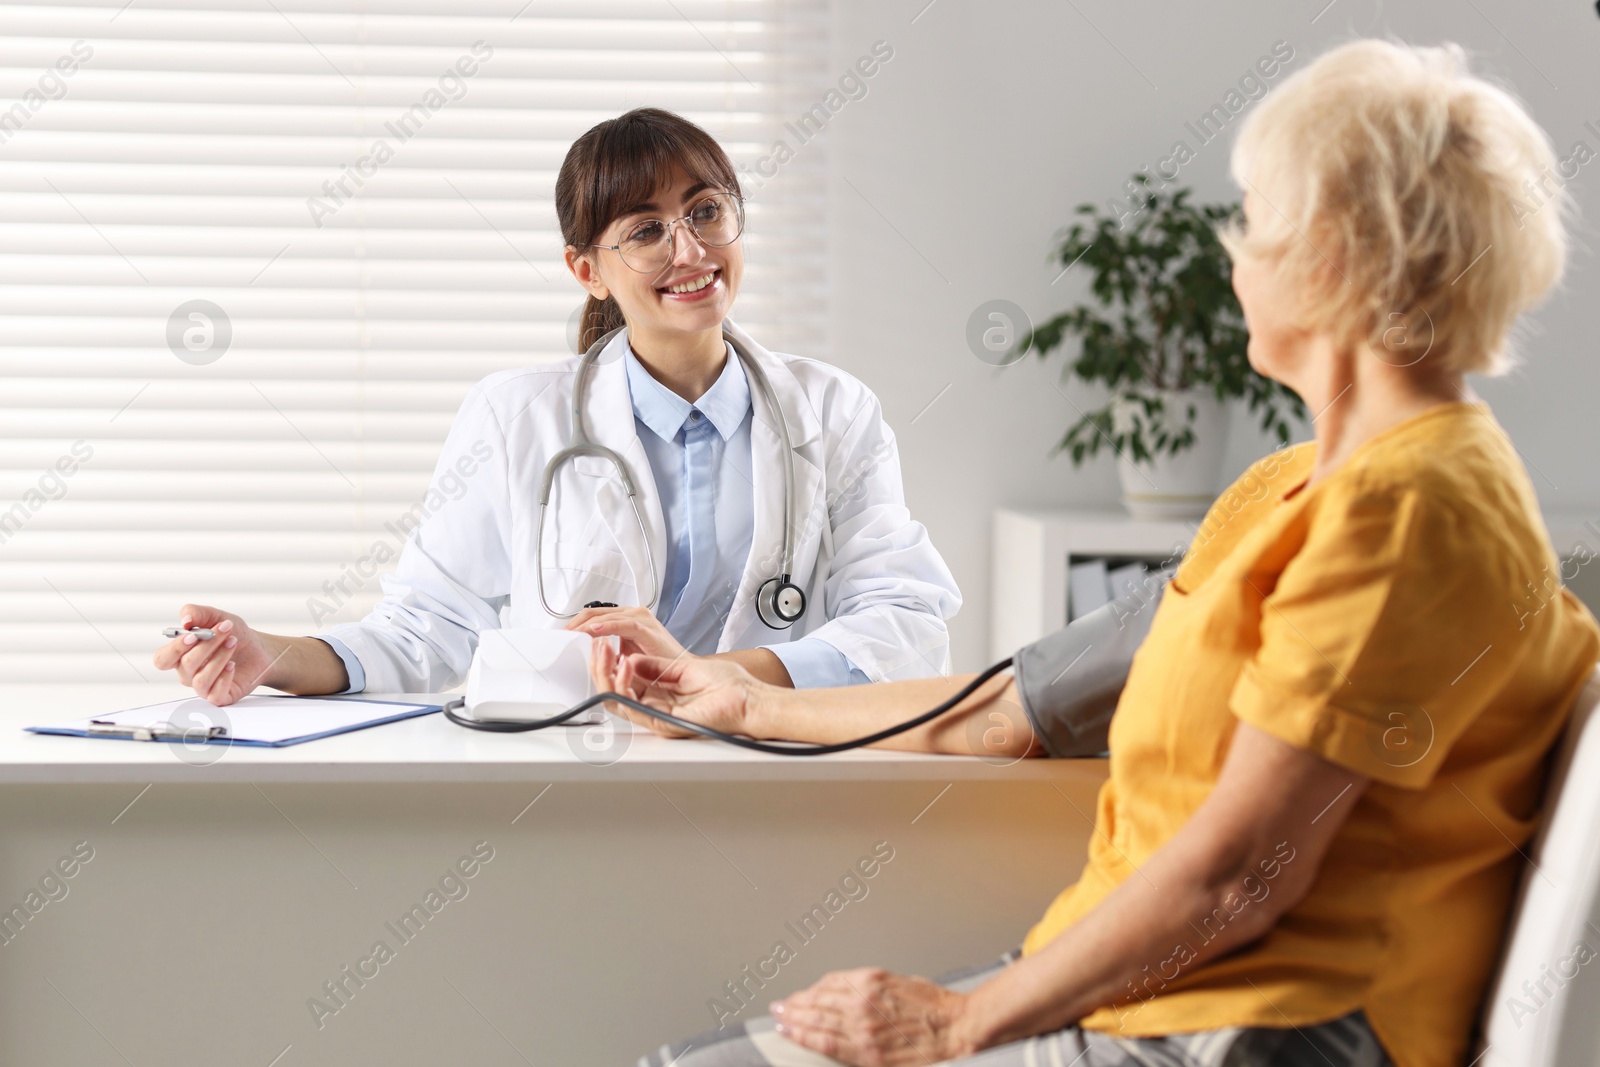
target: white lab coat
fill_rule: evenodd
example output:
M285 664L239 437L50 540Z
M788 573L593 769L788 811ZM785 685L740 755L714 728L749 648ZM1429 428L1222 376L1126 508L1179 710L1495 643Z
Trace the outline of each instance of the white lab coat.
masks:
M747 649L812 636L827 641L874 681L931 676L949 671L948 619L959 609L961 597L948 567L905 506L896 444L876 398L859 380L825 362L769 352L729 321L728 331L765 370L787 422L795 457L796 542L793 580L809 598L806 614L786 631L765 627L754 608L758 586L777 574L781 558L783 469L780 437L760 392L752 385L753 541L738 587L717 650ZM327 628L361 660L368 692L439 692L463 680L481 630L499 627L561 627L566 623L542 609L534 576L539 491L547 460L569 442L572 390L578 358L493 374L471 388L446 439L428 498L436 503L407 541L393 573L382 578L383 599L363 620ZM543 543L545 594L555 611L572 611L591 600L640 605L651 595L650 567L633 511L610 462L581 455L562 465L548 511ZM663 515L652 471L638 437L623 359L627 331L610 341L589 379L585 418L590 438L615 450L629 465L660 581L667 556Z

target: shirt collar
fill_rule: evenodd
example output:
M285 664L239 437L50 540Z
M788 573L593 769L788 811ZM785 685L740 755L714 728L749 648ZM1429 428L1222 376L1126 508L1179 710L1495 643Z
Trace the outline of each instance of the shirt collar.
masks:
M736 432L751 408L751 395L744 368L731 346L726 345L727 357L723 370L709 389L692 405L656 380L629 349L624 360L634 412L637 418L665 441L673 441L694 408L700 410L725 441Z

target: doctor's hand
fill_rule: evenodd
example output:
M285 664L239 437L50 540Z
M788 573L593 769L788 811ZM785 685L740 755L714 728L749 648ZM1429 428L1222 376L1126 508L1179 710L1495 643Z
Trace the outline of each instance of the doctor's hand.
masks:
M176 669L179 681L216 706L232 704L254 689L281 653L270 645L267 636L252 630L241 617L207 606L189 604L179 610L180 629L208 628L216 632L208 641L184 634L161 646L153 656L153 664L161 671Z
M591 649L591 669L597 692L613 691L665 712L730 734L748 733L748 715L770 687L758 680L738 664L723 660L689 656L673 659L639 654L619 655L608 642L596 641ZM665 737L697 737L693 732L619 705L607 704L610 710Z
M667 659L689 658L690 654L649 610L642 607L614 607L610 608L586 608L567 623L566 629L587 633L596 638L615 636L621 641L621 650L624 655L640 653Z

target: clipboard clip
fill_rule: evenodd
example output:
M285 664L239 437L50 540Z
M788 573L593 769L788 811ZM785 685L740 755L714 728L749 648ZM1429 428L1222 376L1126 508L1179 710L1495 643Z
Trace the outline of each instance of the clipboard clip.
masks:
M226 727L213 725L206 729L196 726L181 726L171 723L160 723L144 725L134 724L122 724L91 719L85 731L88 735L129 739L139 741L173 741L187 743L226 739L228 735Z

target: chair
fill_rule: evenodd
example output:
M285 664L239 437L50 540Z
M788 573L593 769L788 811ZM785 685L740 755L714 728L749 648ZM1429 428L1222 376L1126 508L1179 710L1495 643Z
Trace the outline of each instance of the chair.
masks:
M1552 765L1541 828L1526 851L1534 866L1526 871L1511 917L1508 939L1483 1013L1484 1043L1475 1051L1482 1067L1592 1067L1600 1062L1600 709L1600 672L1596 671L1580 694Z

